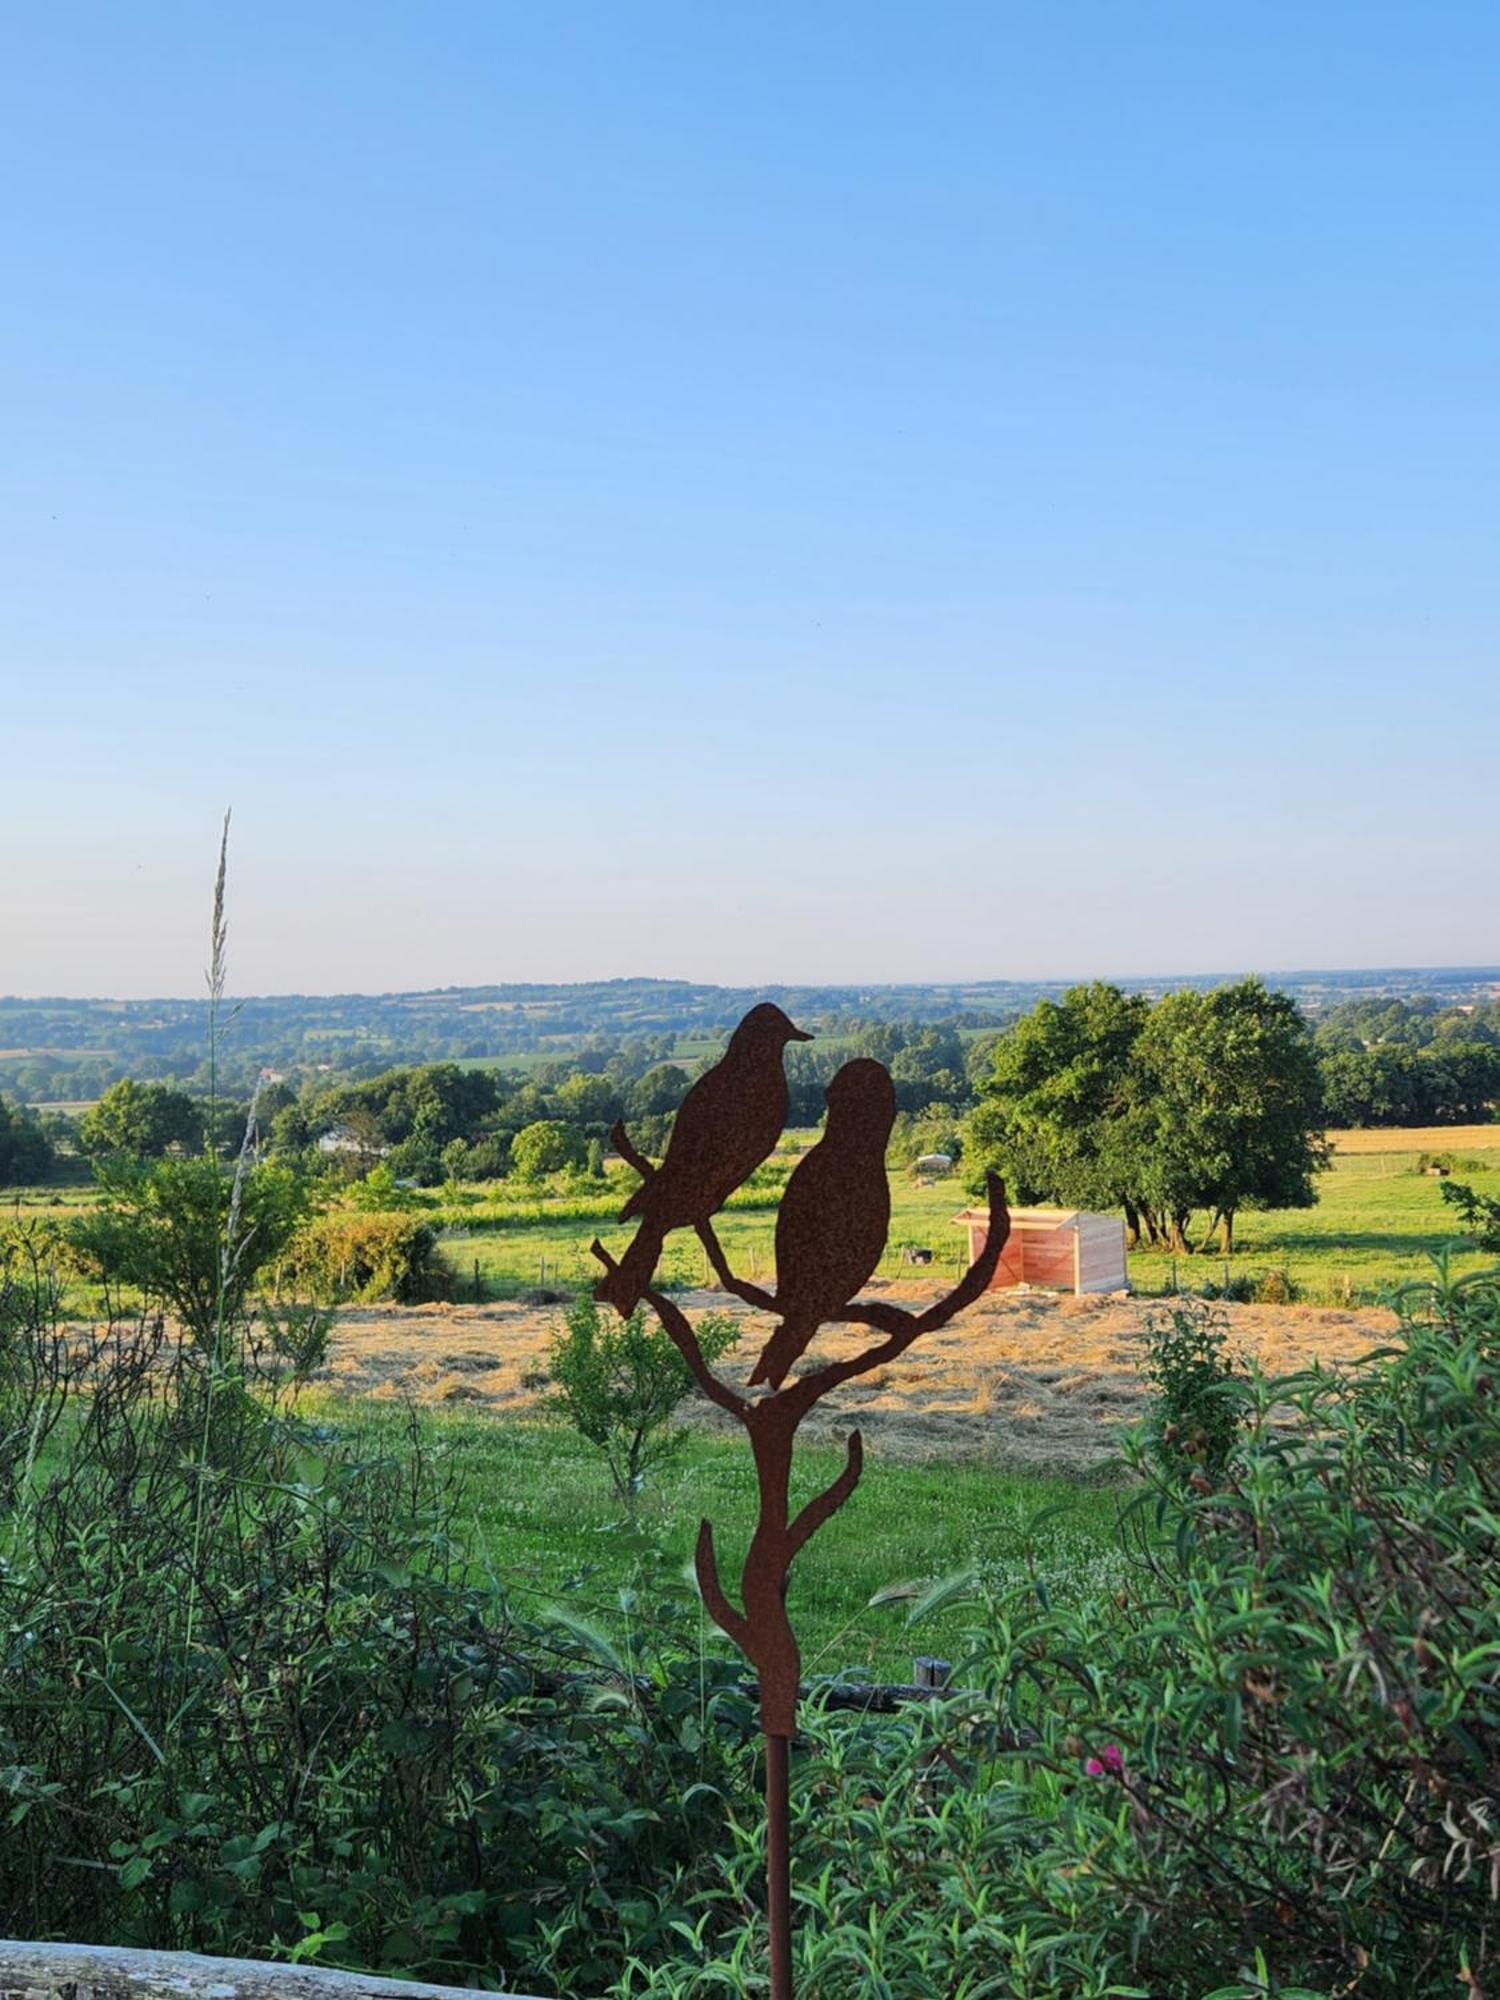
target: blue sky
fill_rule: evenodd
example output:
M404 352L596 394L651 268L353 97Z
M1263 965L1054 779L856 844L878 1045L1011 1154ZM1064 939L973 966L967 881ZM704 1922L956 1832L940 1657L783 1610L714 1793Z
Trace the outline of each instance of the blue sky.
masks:
M1106 5L69 5L12 9L0 31L0 727L0 992L198 991L218 814L233 802L233 982L241 991L354 989L645 973L752 982L1500 961L1500 263L1499 16L1491 7Z

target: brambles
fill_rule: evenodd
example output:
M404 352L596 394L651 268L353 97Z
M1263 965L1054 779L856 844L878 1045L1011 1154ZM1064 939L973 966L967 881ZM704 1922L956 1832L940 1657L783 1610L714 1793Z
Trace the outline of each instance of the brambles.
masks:
M325 1301L388 1299L401 1304L419 1303L451 1296L452 1275L436 1256L437 1231L419 1215L404 1213L363 1213L338 1209L308 1221L288 1243L281 1266L287 1283Z
M1194 1302L1184 1302L1146 1316L1144 1376L1157 1390L1147 1422L1147 1437L1159 1465L1176 1478L1198 1471L1213 1479L1222 1473L1240 1433L1243 1416L1234 1390L1239 1374L1228 1352L1228 1321Z

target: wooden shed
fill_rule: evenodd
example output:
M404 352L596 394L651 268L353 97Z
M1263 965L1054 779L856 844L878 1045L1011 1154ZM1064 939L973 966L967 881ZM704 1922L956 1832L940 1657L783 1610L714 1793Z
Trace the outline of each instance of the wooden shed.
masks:
M1081 1294L1118 1291L1128 1287L1125 1228L1122 1218L1076 1210L1035 1208L1011 1210L1011 1231L989 1289L998 1289L1022 1283ZM987 1240L988 1215L984 1210L966 1209L952 1219L968 1228L970 1262L979 1256Z

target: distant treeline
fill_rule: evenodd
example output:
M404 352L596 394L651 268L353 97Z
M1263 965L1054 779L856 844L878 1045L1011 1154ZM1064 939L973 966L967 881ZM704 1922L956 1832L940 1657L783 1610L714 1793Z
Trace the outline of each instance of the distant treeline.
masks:
M221 1049L219 1081L247 1092L263 1067L295 1076L370 1077L385 1069L443 1061L461 1064L605 1055L644 1041L668 1055L684 1044L714 1045L757 1000L770 999L830 1039L859 1032L868 1024L993 1029L1019 1018L1044 998L1061 999L1068 981L989 981L962 984L733 988L661 980L631 979L566 985L511 985L383 995L249 997L236 1003L234 1024ZM121 1077L167 1082L201 1093L208 1089L206 1001L197 1000L122 1001L0 998L0 1087L25 1103L91 1101ZM1500 993L1500 968L1463 968L1422 972L1292 973L1271 982L1320 1023L1366 1007L1378 1015L1404 1003L1441 1012ZM1207 990L1223 981L1202 977L1128 982L1149 997L1181 988Z
M1487 1122L1500 1098L1500 999L1446 1007L1429 995L1409 1000L1351 1000L1332 1009L1318 1021L1315 1038L1327 1125L1335 1128Z
M262 1088L256 1113L273 1152L289 1156L322 1146L351 1161L381 1157L394 1175L431 1184L443 1179L487 1179L599 1162L612 1126L624 1120L637 1146L659 1152L684 1093L718 1050L689 1063L664 1059L661 1043L640 1040L540 1068L527 1077L447 1063L394 1068L367 1079L309 1084L295 1092L285 1083ZM893 1075L904 1133L935 1117L952 1133L974 1092L964 1038L956 1024L910 1027L895 1023L864 1023L787 1050L790 1125L814 1126L824 1114L824 1087L836 1069L856 1054L885 1061ZM972 1044L982 1060L985 1043Z
M278 1072L252 1040L254 1026L241 1015L234 1036L256 1054L220 1062L216 1136L221 1146L237 1146L255 1091L257 1125L267 1149L284 1158L311 1155L355 1173L385 1161L393 1175L431 1185L445 1179L488 1179L599 1163L612 1125L623 1119L646 1151L659 1150L685 1090L717 1053L728 1025L696 1037L696 1053L683 1057L680 1030L622 1038L593 1034L568 1056L509 1069L491 1057L383 1064L368 1059ZM1332 1128L1487 1122L1500 1102L1500 998L1449 1006L1422 995L1405 1001L1373 997L1348 999L1317 1016L1312 1036L1323 1124ZM1058 1003L1044 998L1025 1014L1002 1020L967 1011L927 1023L816 1014L817 1039L787 1050L791 1125L813 1126L822 1118L824 1087L838 1065L860 1054L886 1063L895 1082L900 1116L891 1157L898 1162L928 1151L962 1152L964 1126L994 1071L996 1049ZM101 1084L81 1118L23 1112L21 1089L0 1090L0 1186L42 1182L68 1161L193 1150L209 1132L206 1065L179 1076L117 1076Z

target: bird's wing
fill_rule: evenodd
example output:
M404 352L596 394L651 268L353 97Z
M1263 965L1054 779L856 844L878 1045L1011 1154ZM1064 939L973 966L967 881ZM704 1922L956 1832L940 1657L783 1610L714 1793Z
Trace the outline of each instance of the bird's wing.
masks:
M853 1167L843 1151L825 1149L821 1142L801 1162L788 1183L779 1209L775 1241L777 1296L790 1308L799 1303L821 1311L848 1302L873 1274L885 1246L889 1222L889 1187L882 1162Z
M678 1208L683 1190L696 1189L710 1174L722 1146L721 1124L725 1102L734 1096L732 1068L726 1078L725 1071L730 1059L726 1056L690 1086L675 1114L665 1154L655 1176L636 1187L620 1212L622 1222L645 1211L649 1192L653 1208L665 1198L667 1205Z
M773 1064L724 1061L694 1084L677 1112L662 1169L653 1184L667 1210L686 1219L705 1219L770 1155L779 1139L786 1114L787 1088L779 1059Z

